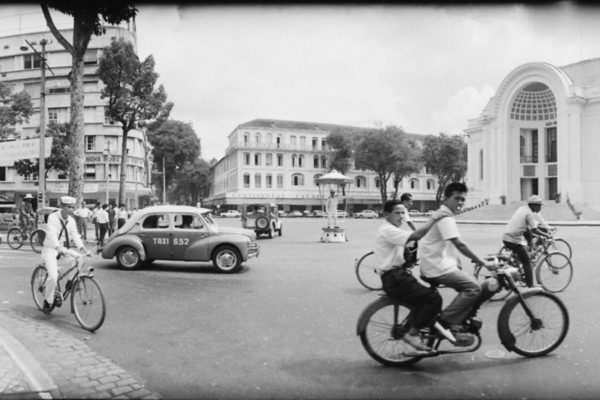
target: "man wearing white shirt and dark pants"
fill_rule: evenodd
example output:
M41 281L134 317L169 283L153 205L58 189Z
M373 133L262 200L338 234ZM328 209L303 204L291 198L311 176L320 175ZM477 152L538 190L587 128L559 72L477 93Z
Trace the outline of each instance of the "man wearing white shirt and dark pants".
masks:
M102 247L104 243L104 238L109 228L109 215L107 211L107 205L103 204L99 211L97 213L97 219L99 230L98 247Z
M54 302L56 283L58 276L58 269L57 260L61 254L65 252L70 246L70 240L80 250L87 251L78 233L75 220L71 215L75 209L76 199L69 196L63 196L61 199L61 210L55 212L49 215L47 223L45 228L46 234L41 256L46 269L48 273L45 289L43 310L47 313L51 311Z
M87 222L91 215L91 211L86 207L85 202L81 202L81 207L75 210L74 214L76 218L77 226L80 235L84 241L87 241Z

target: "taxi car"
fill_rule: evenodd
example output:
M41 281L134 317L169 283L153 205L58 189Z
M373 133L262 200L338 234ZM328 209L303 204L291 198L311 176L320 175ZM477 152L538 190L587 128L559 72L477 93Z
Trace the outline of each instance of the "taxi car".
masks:
M240 271L242 262L259 255L259 249L254 232L238 228L219 227L210 214L211 210L189 206L162 205L144 208L138 211L119 229L107 240L101 251L103 259L115 258L120 267L131 270L156 260L192 261L197 262L212 261L215 268L224 273L234 273Z
M274 203L260 203L256 204L250 204L243 206L241 220L243 228L254 230L257 237L265 233L269 238L273 238L276 231L280 237L282 234L282 221L279 217L278 210L278 206Z
M373 210L367 209L354 213L354 218L377 218L379 217L378 213Z

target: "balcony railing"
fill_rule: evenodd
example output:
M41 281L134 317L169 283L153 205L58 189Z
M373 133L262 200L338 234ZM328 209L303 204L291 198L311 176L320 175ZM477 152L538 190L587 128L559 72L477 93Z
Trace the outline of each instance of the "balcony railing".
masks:
M521 155L520 158L520 162L523 163L538 163L538 156L525 156Z

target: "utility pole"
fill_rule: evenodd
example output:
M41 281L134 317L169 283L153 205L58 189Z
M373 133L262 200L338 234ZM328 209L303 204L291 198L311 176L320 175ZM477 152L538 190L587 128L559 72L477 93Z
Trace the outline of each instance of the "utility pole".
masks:
M163 191L162 200L163 204L166 204L166 184L165 165L164 157L163 155L162 162L162 169L163 187Z
M109 162L111 159L110 143L111 142L107 141L104 153L105 153L106 157L105 164L105 169L106 191L106 204L110 203L109 202L109 176L110 178L109 169Z

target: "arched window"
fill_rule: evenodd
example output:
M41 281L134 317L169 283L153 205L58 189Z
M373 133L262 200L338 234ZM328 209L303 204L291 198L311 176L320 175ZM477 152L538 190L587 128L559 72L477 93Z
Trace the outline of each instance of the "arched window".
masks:
M261 133L256 133L255 136L255 144L257 147L261 145Z
M270 133L268 133L266 137L267 145L270 147L272 144L272 134Z
M313 163L313 167L315 168L319 168L319 157L320 156L316 155L314 157Z
M282 142L283 139L281 134L278 134L276 140L276 146L278 149L281 148Z
M292 185L295 186L303 186L304 184L304 176L301 174L293 174L292 177Z
M292 162L291 166L294 167L296 166L296 162L297 156L296 154L292 154L291 160Z
M250 134L247 132L245 132L244 135L244 146L248 146L249 144L249 138Z
M413 189L418 189L419 187L419 181L416 179L411 179L410 182L410 188Z
M255 153L254 158L254 165L258 165L257 166L261 165L261 153Z
M244 153L244 165L250 165L250 153Z
M355 179L355 186L357 189L360 188L366 188L366 178L363 176L357 176Z
M304 165L304 155L299 155L298 161L298 165L301 169Z
M327 160L326 156L321 156L321 168L327 168Z
M315 186L318 186L317 181L315 181L323 175L324 174L315 174L313 178L313 182Z
M435 188L435 182L432 180L430 179L426 181L426 184L427 190L434 190Z

